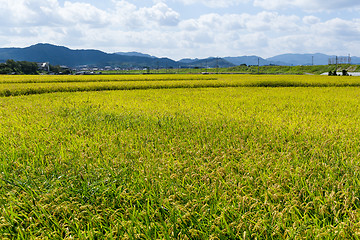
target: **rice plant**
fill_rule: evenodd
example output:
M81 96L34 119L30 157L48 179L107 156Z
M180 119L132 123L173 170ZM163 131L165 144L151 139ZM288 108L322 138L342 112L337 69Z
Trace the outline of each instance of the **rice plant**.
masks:
M343 83L322 77L308 78L287 76L255 78L225 76L202 82L217 81L244 83L241 87L162 88L125 91L62 92L49 94L0 98L0 235L2 239L239 239L358 239L360 234L360 195L359 169L360 131L359 90L356 77L345 79ZM262 81L295 82L301 85L285 84L272 87L254 84ZM181 80L167 83L176 84L185 80Z

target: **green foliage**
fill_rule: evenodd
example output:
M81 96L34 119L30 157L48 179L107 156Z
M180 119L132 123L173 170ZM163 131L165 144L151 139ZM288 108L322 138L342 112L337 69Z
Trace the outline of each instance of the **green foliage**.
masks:
M13 73L18 74L31 74L33 75L38 74L38 68L37 64L32 62L22 61L17 62L13 60L7 60L5 64L0 64L0 74L9 74Z
M58 74L62 74L67 75L72 73L72 71L70 69L61 67L62 66L56 65L57 66L50 65L50 71L53 73Z
M21 68L19 63L13 60L10 59L6 61L6 66L12 70L12 72L17 73L21 73Z
M38 73L38 67L37 63L24 61L22 61L18 62L18 63L20 67L20 73L25 74L27 74L34 75Z
M205 72L212 73L231 73L264 74L275 74L282 75L280 74L297 75L309 75L307 74L319 75L331 71L335 71L335 66L331 65L298 66L260 66L258 69L258 66L248 66L244 64L239 66L227 68L209 68L209 69L198 67L191 68L171 69L158 69L156 70L152 69L149 73L156 74L174 73L187 74L192 73L192 74ZM102 73L107 74L135 74L148 73L144 70L120 70L118 71L102 71ZM360 65L355 65L343 64L339 65L337 71L348 70L346 71L353 72L360 71Z
M336 68L332 65L316 65L314 66L260 66L259 72L262 74L295 74L299 75L308 74L313 74L317 75L331 71L332 71ZM223 71L227 72L234 72L253 73L257 73L258 71L258 66L237 66L228 69L224 69ZM344 65L340 65L338 70L341 71L344 69L346 70L350 68L357 68L360 66L356 65L342 64Z
M5 64L1 63L0 66L0 74L8 74L12 73L12 69L10 68Z

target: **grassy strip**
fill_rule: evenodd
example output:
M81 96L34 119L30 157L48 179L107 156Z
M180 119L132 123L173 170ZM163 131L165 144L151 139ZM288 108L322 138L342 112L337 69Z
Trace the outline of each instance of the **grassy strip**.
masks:
M296 75L312 74L319 75L323 73L327 73L330 71L334 71L336 67L335 65L317 65L311 66L312 65L303 66L259 66L255 65L245 66L241 65L237 66L228 68L214 68L208 69L204 68L194 69L166 69L152 70L151 73L155 73L163 74L167 73L186 74L197 74L205 72L214 73L239 73L258 74L256 73L265 74L298 74ZM356 72L360 71L360 65L346 64L339 64L336 70L337 72L341 72L342 70L346 70L350 72ZM102 73L123 74L139 74L146 73L146 71L130 70L132 71L105 71Z
M327 73L335 70L336 66L332 65L316 65L312 66L262 66L259 68L256 66L239 66L233 67L226 69L221 69L221 71L228 72L233 72L252 73L256 73L267 74L310 74L308 73L318 75L323 73ZM355 72L360 71L360 65L340 64L342 65L338 65L337 72L341 72L343 70L347 70L351 72Z

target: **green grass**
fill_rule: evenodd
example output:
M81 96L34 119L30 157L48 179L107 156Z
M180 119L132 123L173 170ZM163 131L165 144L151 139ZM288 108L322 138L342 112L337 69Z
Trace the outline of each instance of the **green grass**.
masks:
M165 69L151 70L150 73L153 74L197 74L205 72L212 73L230 73L265 74L290 74L299 75L310 74L319 75L323 73L327 73L330 71L334 71L336 67L335 65L326 65L292 66L260 66L259 69L257 65L249 66L243 65L233 67L225 68L213 68L205 69L207 68L189 69ZM341 72L342 70L346 70L350 72L356 72L360 71L360 65L348 64L338 64L337 72ZM145 70L121 70L117 71L102 71L103 74L144 74L148 72Z
M310 74L319 75L323 73L327 73L336 69L336 65L315 65L313 66L260 66L260 68L257 66L240 66L232 67L227 69L223 69L219 72L234 72L251 73L255 74L259 72L259 73L264 74L294 74L299 75ZM339 64L336 72L340 72L343 70L347 70L353 72L359 71L360 67L359 65Z
M150 89L146 90L60 93L0 98L0 238L19 239L62 239L66 238L95 239L281 239L287 238L304 239L358 239L360 234L360 189L359 174L360 127L359 99L360 91L359 87L258 87L254 85L250 87L230 88L210 88ZM295 78L289 77L289 81L302 81Z

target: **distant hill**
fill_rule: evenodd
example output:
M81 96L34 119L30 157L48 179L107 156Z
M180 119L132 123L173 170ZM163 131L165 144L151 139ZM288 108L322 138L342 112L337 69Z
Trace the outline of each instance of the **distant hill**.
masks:
M187 66L191 67L202 68L215 68L217 67L222 68L226 68L235 66L236 65L222 58L208 58L206 59L198 59L187 63Z
M300 65L328 65L329 61L330 58L334 58L337 56L333 55L327 55L319 53L315 53L317 54L284 54L265 59L271 62L282 62L286 65L295 65L293 66ZM360 58L353 56L355 57L351 57L351 63L354 64L359 64L360 62ZM345 57L347 56L342 56ZM281 65L283 64L278 64Z
M197 58L193 59L187 58L185 58L180 60L177 62L183 63L187 63L185 64L189 63L191 63L201 60Z
M336 56L327 55L319 53L314 54L284 54L264 59L260 57L256 56L252 56L230 57L225 57L224 59L236 65L246 64L247 65L258 65L258 57L260 60L260 66L273 65L287 66L312 65L312 64L317 65L328 65L329 58L333 58ZM353 64L356 64L360 63L360 58L356 57L351 58Z
M16 61L48 62L53 65L64 65L70 67L90 66L103 67L108 66L124 68L142 68L146 67L155 68L167 68L190 67L217 67L230 67L235 65L223 59L210 58L201 60L197 59L193 61L178 61L178 62L168 58L159 58L146 54L135 52L120 52L111 54L96 50L72 50L66 47L47 44L37 44L32 46L24 48L0 48L0 59L12 59Z
M284 54L276 56L269 58L267 58L268 61L277 62L282 62L286 64L287 65L312 65L312 61L314 61L314 65L327 65L328 63L328 59L332 56L330 56L323 54L318 53L316 54Z
M149 67L153 68L162 67L177 67L178 63L177 62L167 58L153 58L137 56L128 56L116 54L110 54L97 50L72 50L65 47L48 44L37 44L32 46L24 48L4 48L0 49L0 59L12 59L18 61L45 62L49 62L53 65L65 65L71 67L76 67L84 65L102 67L108 66L125 67Z
M246 56L219 58L195 59L186 58L177 61L167 58L158 58L150 55L137 52L127 52L107 53L97 50L73 50L66 47L40 43L29 47L21 48L0 48L0 62L4 62L8 59L12 59L16 61L45 62L49 62L53 65L63 65L74 68L86 65L90 67L103 67L107 66L123 68L142 68L149 67L153 69L158 68L176 68L180 67L191 68L204 68L208 67L213 68L218 67L223 68L235 66L244 64L248 65L258 65L258 58L261 66L270 65L283 65L287 66L298 65L310 65L314 62L314 65L328 65L328 58L335 57L319 53L315 54L284 54L265 59L257 56ZM352 57L352 64L360 64L360 57Z
M360 57L351 57L352 64L360 64Z
M152 56L148 54L145 54L137 52L118 52L114 54L116 54L126 56L132 56L141 57L156 58L155 56Z
M181 63L186 64L190 67L203 68L209 67L212 68L220 67L218 68L224 68L236 66L237 64L227 60L224 58L219 58L209 57L211 58L203 59L197 59L199 58L192 59L188 58L182 59L177 62Z
M285 64L281 62L269 61L260 57L256 56L240 56L238 57L225 57L224 59L234 64L235 65L240 65L245 64L249 66L253 65L257 65L264 66L273 64L278 65L283 65Z

